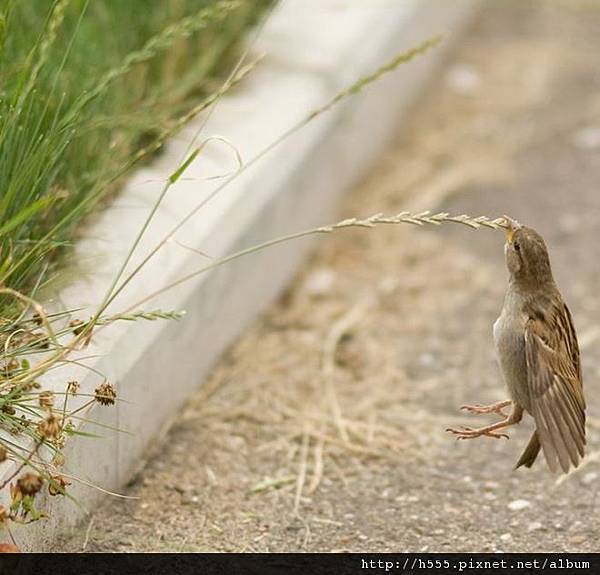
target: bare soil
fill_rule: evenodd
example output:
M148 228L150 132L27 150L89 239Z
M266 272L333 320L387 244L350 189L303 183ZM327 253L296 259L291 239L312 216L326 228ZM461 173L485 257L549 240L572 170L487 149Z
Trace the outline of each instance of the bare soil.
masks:
M533 426L528 418L512 431L510 441L489 439L457 442L445 430L449 425L482 424L490 419L461 413L460 404L504 400L505 392L494 357L491 327L501 308L506 281L501 233L456 226L417 228L410 225L341 232L326 239L289 290L224 357L126 491L139 500L110 500L59 546L60 550L112 551L599 551L600 345L600 233L600 11L594 2L488 2L412 114L395 144L366 181L346 197L341 217L424 209L491 216L510 215L537 228L547 239L559 285L573 312L580 338L589 411L589 457L578 471L564 478L551 475L541 457L532 470L512 470Z

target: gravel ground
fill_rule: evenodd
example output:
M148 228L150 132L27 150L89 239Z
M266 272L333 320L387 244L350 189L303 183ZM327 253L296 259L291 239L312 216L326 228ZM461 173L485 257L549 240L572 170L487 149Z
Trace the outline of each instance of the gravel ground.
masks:
M457 442L444 431L447 426L488 422L458 411L462 403L490 402L506 398L494 356L491 327L500 310L506 281L500 232L448 226L430 229L401 226L341 232L327 239L282 299L236 344L192 400L126 492L139 500L109 500L88 522L61 543L59 550L116 551L598 551L600 459L588 458L577 472L562 478L550 475L542 459L530 470L512 470L532 428L528 417L511 432L511 441L487 439ZM600 176L600 13L592 2L488 2L412 115L411 122L368 179L347 197L341 216L425 209L496 216L506 213L537 228L547 238L558 282L573 313L580 337L589 410L589 453L597 454L600 447L600 304L596 293L600 275L600 195L596 186Z

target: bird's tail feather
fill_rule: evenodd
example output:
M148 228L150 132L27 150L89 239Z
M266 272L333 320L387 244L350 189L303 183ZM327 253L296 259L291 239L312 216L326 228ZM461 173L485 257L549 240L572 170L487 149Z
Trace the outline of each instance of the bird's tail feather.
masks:
M522 466L529 468L533 465L539 453L541 445L536 431L532 435L528 444L516 465L515 468L516 469Z

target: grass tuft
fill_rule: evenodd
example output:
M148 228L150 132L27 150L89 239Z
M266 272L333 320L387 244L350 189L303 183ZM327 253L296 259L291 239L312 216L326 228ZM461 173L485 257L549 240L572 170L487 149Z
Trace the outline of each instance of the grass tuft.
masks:
M237 75L219 91L216 81L233 62L244 32L263 12L273 0L133 0L126 2L92 2L88 0L9 0L0 7L0 284L30 295L35 286L43 287L50 278L66 246L76 239L80 224L101 201L116 191L126 170L160 148L165 139L213 102L215 93L231 88L247 71ZM0 316L8 317L15 311L11 298L0 298Z

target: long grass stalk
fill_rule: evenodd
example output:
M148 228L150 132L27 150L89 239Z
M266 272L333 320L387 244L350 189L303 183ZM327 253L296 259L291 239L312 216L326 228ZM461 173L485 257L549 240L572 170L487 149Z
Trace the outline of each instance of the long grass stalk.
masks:
M321 115L329 111L342 101L361 92L365 88L387 74L394 71L401 65L426 52L437 45L441 40L443 36L437 35L416 46L397 55L387 63L368 75L363 76L338 93L321 107L311 111L301 120L288 129L280 136L250 159L238 170L199 203L167 233L118 286L111 286L111 292L99 310L103 311L108 306L139 272L172 237L206 205L236 179L268 154ZM132 253L131 251L126 258L126 263L131 259ZM161 195L158 204L164 197L166 189ZM170 180L166 187L167 191L172 182ZM157 210L153 209L152 218Z
M390 216L379 213L366 218L354 218L346 219L330 225L316 227L282 236L254 245L213 261L197 270L193 271L149 294L128 308L124 313L128 313L132 310L144 305L165 292L189 281L202 274L238 259L277 245L310 236L329 234L336 231L349 228L372 228L382 225L410 224L419 226L428 225L438 226L444 223L460 224L476 230L483 228L498 230L506 228L507 224L505 217L492 219L486 216L472 217L464 214L454 216L444 212L432 214L428 211L415 214L404 212Z

